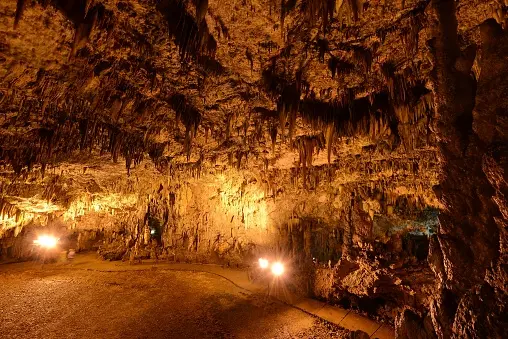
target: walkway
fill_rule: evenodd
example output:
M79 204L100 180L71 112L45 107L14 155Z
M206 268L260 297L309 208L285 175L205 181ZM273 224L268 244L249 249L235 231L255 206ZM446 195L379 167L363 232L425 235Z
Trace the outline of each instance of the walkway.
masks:
M77 255L71 264L63 264L66 268L107 272L137 271L148 270L166 270L183 271L204 272L222 277L241 289L254 293L268 293L268 287L250 281L247 272L243 270L222 267L217 265L176 263L164 262L160 261L156 263L150 260L147 260L140 264L131 265L123 262L111 262L96 259L95 255ZM308 298L296 297L285 290L271 288L270 295L291 306L352 331L360 330L369 334L370 338L389 339L393 339L395 336L393 327L374 321L364 316L358 314L352 311L329 305L323 302ZM4 267L9 266L9 271L16 270L17 265L6 265Z

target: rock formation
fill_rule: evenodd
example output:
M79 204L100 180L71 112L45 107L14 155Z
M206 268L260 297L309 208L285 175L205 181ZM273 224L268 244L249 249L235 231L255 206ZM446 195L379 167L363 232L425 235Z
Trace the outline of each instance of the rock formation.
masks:
M270 253L283 257L292 267L291 289L395 323L399 338L502 338L506 327L508 219L508 72L507 1L479 0L370 1L366 0L71 0L1 0L0 13L0 260L35 258L33 239L43 231L59 235L62 247L97 251L104 259L137 261L146 258L251 266L259 254Z

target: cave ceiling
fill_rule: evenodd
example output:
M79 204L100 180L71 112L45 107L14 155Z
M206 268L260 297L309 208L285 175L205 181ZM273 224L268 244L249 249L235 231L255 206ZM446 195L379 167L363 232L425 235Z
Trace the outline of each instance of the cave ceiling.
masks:
M424 197L425 204L438 207L432 188L437 184L440 172L432 124L434 105L431 84L434 15L430 11L429 1L205 0L68 0L1 0L0 7L0 159L3 166L2 195L11 203L36 212L41 208L26 191L28 174L37 169L42 177L46 171L74 173L72 185L93 193L82 178L87 168L100 192L108 190L108 176L129 176L132 170L149 162L150 175L179 172L220 171L229 168L259 173L281 185L289 183L295 171L302 172L304 189L316 188L306 176L327 177L337 185L357 184L390 186L392 191L405 190ZM503 5L495 1L470 0L458 2L457 13L461 46L465 47L478 42L479 25ZM25 179L24 184L13 187L11 178ZM116 186L109 191L123 192ZM43 194L37 197L47 201Z

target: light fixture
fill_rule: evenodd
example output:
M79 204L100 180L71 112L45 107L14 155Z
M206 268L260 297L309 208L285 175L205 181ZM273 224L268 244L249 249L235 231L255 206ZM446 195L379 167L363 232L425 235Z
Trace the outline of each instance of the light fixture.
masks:
M47 235L42 235L37 238L39 239L34 240L34 243L42 247L48 248L52 248L56 247L57 244L59 239L53 236Z
M268 268L269 264L269 261L267 259L261 258L259 260L259 265L261 269L264 269Z
M284 272L284 265L280 262L274 262L271 267L271 271L274 276L281 276Z

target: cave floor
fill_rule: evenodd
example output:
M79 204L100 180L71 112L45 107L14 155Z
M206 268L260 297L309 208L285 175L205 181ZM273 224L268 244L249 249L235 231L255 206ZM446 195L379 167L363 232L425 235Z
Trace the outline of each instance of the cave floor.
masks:
M111 271L107 272L89 269L78 269L56 264L44 265L29 262L0 266L0 332L2 338L251 338L349 338L349 332L333 325L321 321L303 312L285 305L262 294L250 293L215 275L201 272L157 270L131 271Z

